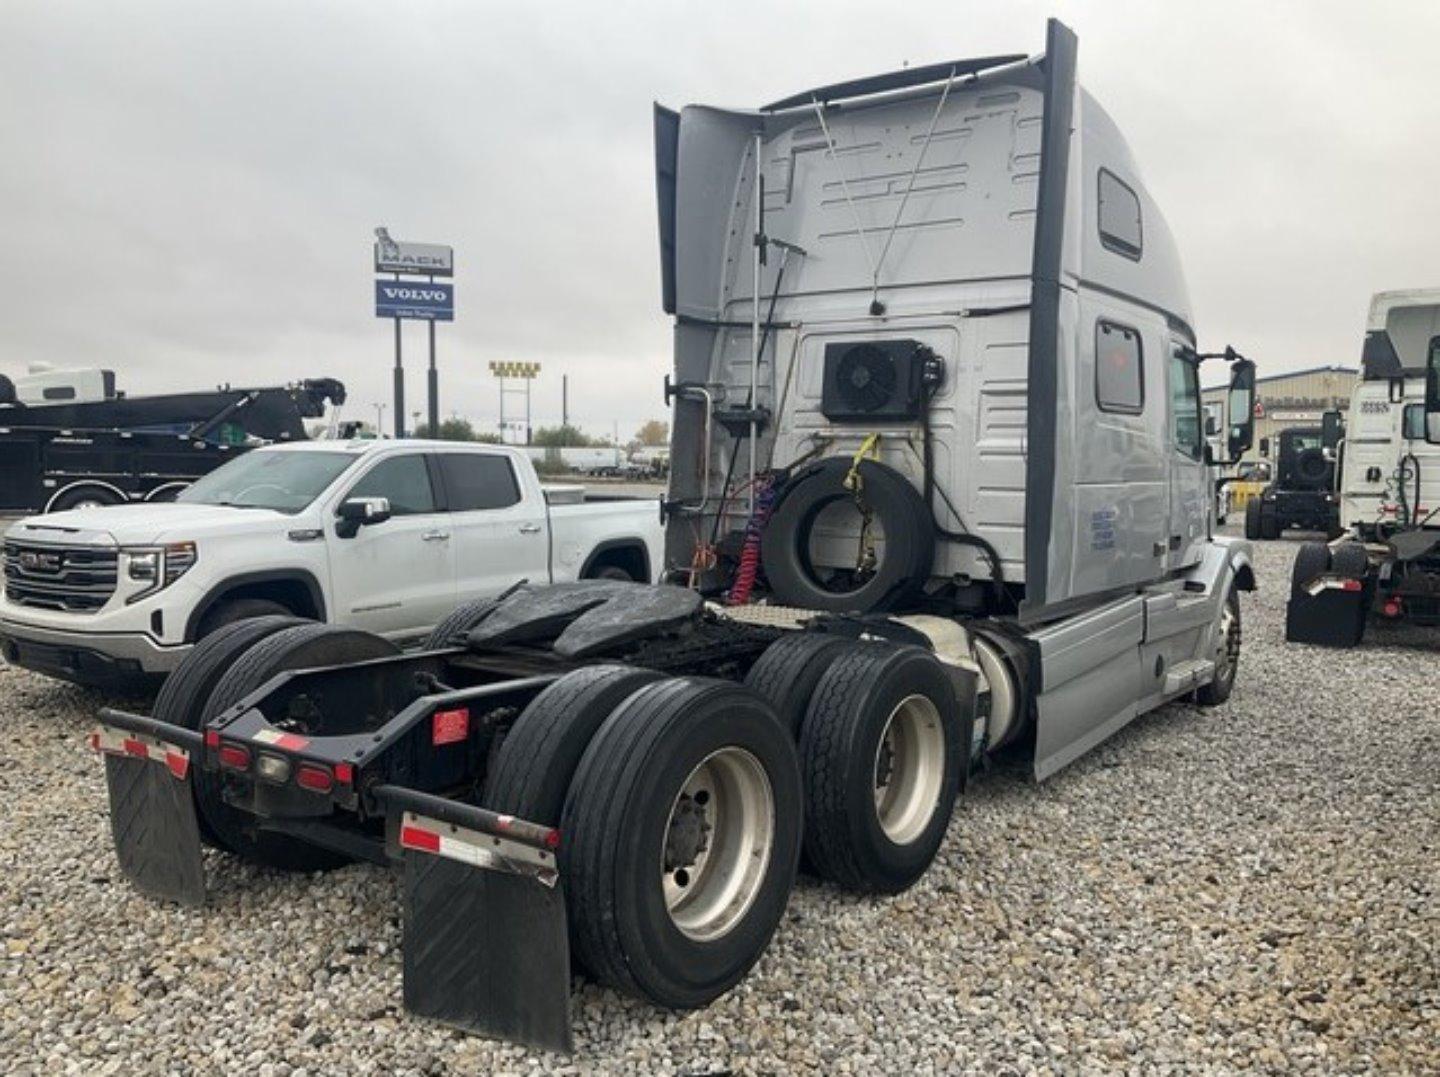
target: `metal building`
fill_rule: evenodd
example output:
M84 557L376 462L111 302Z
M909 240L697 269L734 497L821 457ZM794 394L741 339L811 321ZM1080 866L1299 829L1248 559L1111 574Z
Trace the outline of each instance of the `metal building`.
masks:
M1256 426L1254 447L1246 458L1259 458L1262 437L1273 446L1279 431L1296 426L1319 426L1324 411L1335 409L1347 411L1358 372L1355 368L1329 365L1257 378L1256 388ZM1203 403L1223 405L1227 387L1222 385L1203 389Z

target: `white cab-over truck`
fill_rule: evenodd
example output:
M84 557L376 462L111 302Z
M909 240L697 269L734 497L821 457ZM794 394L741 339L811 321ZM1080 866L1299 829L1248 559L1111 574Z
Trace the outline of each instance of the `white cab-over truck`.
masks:
M525 453L506 447L445 442L373 441L300 443L257 449L198 480L173 503L96 507L30 517L13 524L5 536L5 595L0 607L0 649L7 661L65 679L94 685L169 673L200 639L233 620L267 614L287 614L359 628L401 643L421 640L456 607L526 581L536 584L592 577L649 582L660 563L662 534L657 503L617 498L586 504L578 488L543 489Z
M1353 647L1361 641L1369 617L1433 626L1440 623L1440 288L1381 292L1372 298L1362 356L1361 378L1356 382L1345 426L1338 411L1325 413L1322 439L1326 451L1335 462L1342 534L1331 543L1307 542L1297 550L1287 613L1287 638L1294 642Z

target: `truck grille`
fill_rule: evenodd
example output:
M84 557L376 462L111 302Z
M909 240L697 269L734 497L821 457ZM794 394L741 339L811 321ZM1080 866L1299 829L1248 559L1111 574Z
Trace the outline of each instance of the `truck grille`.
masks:
M118 552L113 549L32 544L6 541L4 553L4 580L6 597L13 603L39 608L77 612L95 611L103 607L116 589L118 572Z

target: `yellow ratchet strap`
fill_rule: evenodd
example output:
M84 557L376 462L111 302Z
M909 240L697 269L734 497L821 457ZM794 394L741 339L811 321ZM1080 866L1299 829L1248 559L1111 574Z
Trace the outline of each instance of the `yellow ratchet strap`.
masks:
M856 493L860 491L861 481L859 470L861 462L868 456L878 462L880 458L879 446L881 438L881 433L876 432L868 435L862 442L853 458L851 466L843 481L843 485L846 490Z

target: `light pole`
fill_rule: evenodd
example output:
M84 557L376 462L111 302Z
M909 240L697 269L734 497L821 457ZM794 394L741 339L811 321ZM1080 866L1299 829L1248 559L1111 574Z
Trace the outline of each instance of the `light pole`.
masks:
M373 405L376 410L376 428L377 436L383 437L383 413L387 405L384 403L376 403Z
M502 441L505 437L505 399L507 392L523 392L525 399L525 435L524 444L529 445L531 441L530 385L539 372L542 366L537 362L505 361L490 361L489 366L492 374L499 380L500 390L500 419L499 423ZM515 390L507 389L505 382L507 378L523 380L524 384L523 390Z

